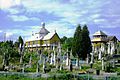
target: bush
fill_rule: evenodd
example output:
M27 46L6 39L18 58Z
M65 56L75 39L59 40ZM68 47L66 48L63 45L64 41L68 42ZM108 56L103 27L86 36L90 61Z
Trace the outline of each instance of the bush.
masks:
M36 69L34 68L25 68L25 72L36 72Z

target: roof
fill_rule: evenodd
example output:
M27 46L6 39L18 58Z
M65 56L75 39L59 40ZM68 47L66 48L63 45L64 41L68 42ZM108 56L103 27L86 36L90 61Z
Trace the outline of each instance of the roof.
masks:
M51 32L53 33L49 33L43 37L39 37L39 35L37 33L36 36L33 36L27 40L25 41L29 41L42 40L47 40L52 38L56 33L57 32Z
M114 36L108 36L108 41L111 41L115 39L115 38L118 39Z
M44 26L40 29L39 33L42 34L46 34L50 33Z
M105 35L106 37L106 34L105 33L101 31L98 31L94 33L93 36L101 35Z
M44 36L43 40L47 40L52 38L56 33L54 31L53 33L49 33L45 36Z

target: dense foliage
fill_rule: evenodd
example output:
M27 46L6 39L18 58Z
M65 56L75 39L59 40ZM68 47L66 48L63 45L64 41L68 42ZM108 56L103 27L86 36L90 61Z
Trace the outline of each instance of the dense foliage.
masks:
M72 37L68 38L65 36L62 38L61 37L62 48L63 50L67 50L67 49L71 50L73 41L73 38Z
M84 25L82 31L82 45L83 51L82 49L83 53L82 51L83 55L82 53L82 59L84 59L84 61L87 56L88 55L89 55L92 50L92 46L91 41L89 36L89 32L87 26L88 25Z
M83 57L82 56L83 49L82 48L82 33L81 26L79 24L78 27L77 27L75 32L74 35L73 42L72 51L73 55L78 57L79 58Z
M74 34L73 42L72 49L73 55L79 57L77 58L85 60L87 56L88 55L89 55L92 50L91 39L90 41L89 33L88 29L86 25L85 24L81 30L81 26L79 25L78 25Z

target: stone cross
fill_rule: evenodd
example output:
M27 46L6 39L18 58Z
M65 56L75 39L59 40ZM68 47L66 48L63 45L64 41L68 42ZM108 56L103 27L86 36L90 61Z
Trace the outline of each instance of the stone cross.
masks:
M53 64L53 53L51 53L50 64Z
M110 54L110 43L108 43L108 54Z
M54 51L54 65L56 65L56 51Z
M91 56L91 60L90 62L92 65L93 61L93 53L90 53Z
M102 70L104 70L104 58L102 58Z
M29 63L29 64L31 68L32 60L32 56L30 56Z
M112 43L111 54L112 55L113 54L115 50L114 43Z
M45 67L46 69L45 60L44 58L43 65L43 73L45 73Z
M87 58L86 61L88 65L89 62L89 55L87 53Z
M99 49L99 52L98 59L101 60L102 54L101 53L101 49Z
M37 66L36 71L38 74L40 70L39 66L39 63L37 61Z
M67 53L66 65L67 66L69 66L69 57L68 48L66 53Z
M5 58L6 54L4 53L3 59L3 63L1 64L5 65L6 59Z

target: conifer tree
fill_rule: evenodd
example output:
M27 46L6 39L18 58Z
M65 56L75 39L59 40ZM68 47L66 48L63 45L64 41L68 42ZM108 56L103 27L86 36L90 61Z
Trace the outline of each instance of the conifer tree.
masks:
M75 55L78 59L78 63L77 64L79 67L79 60L82 56L82 32L80 24L79 24L76 29L75 33L74 34L73 42L72 51L74 57Z
M92 50L91 39L90 41L89 33L87 25L84 25L82 31L82 50L83 48L82 52L83 50L82 55L82 59L85 60L87 56L88 55L89 55Z

